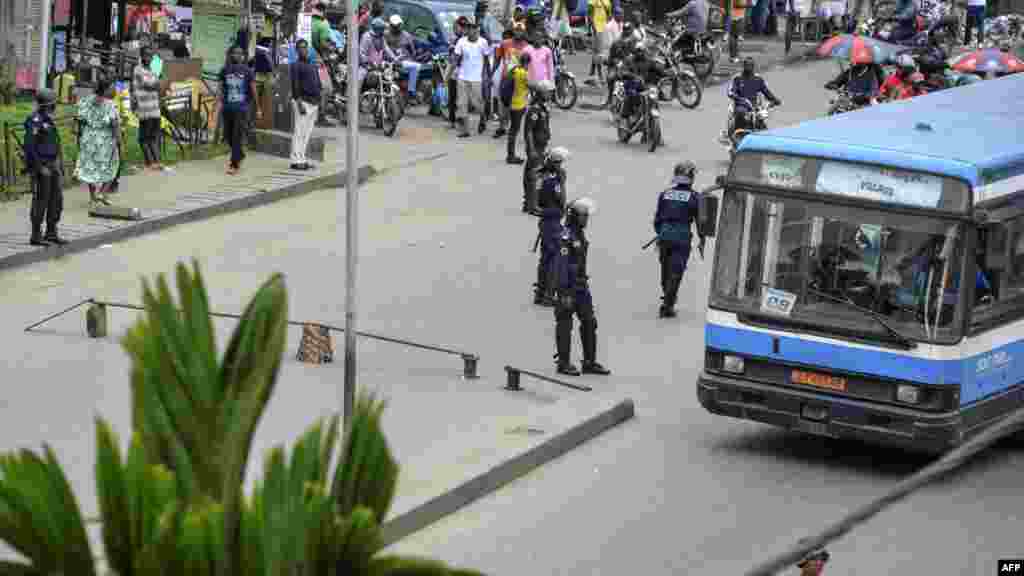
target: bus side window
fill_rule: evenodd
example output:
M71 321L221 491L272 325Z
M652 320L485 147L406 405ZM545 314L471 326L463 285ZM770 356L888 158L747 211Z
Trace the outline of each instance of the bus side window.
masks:
M1019 217L1012 220L1011 234L1009 234L1009 254L1006 272L1007 280L1006 284L1007 296L1012 297L1024 295L1024 217Z

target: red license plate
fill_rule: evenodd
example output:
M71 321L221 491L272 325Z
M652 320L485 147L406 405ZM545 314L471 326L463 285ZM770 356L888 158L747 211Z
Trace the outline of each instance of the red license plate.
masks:
M794 383L803 384L836 391L845 392L847 387L847 382L845 378L812 372L797 370L793 370L791 374L791 381Z

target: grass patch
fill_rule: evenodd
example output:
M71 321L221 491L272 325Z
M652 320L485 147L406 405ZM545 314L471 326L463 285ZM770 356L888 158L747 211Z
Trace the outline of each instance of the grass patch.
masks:
M58 104L54 117L59 129L65 164L65 187L71 187L78 184L72 175L78 154L77 139L74 132L76 107L72 105ZM186 161L212 158L229 153L229 148L223 143L198 144L194 147L185 143L183 152L165 131L162 162L167 166ZM0 130L0 162L6 162L5 154L15 155L12 162L18 176L16 184L6 189L0 189L0 200L17 198L29 191L29 178L20 174L23 163L17 155L17 142L6 142L7 130ZM143 154L138 142L138 128L122 124L122 140L121 144L123 168L122 174L132 174L134 166L142 166ZM0 106L0 127L5 125L17 131L18 138L23 140L22 124L35 108L34 100L30 98L19 98L13 106ZM5 170L7 165L3 164L0 169Z

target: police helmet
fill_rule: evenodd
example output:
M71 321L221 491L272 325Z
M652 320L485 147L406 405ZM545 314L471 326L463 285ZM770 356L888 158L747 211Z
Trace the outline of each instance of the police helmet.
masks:
M634 26L632 22L625 22L622 27L622 38L628 38L630 34L634 31Z
M684 161L676 164L673 170L673 177L672 181L673 185L682 184L691 184L693 181L697 171L696 165L691 161Z
M748 75L752 75L755 71L755 62L753 58L748 56L743 59L742 64L742 70L744 74Z
M36 92L36 96L35 98L37 103L42 106L51 106L55 105L57 99L56 94L52 89L42 88Z
M382 35L386 29L387 25L383 19L378 17L372 20L370 26L372 33L378 36Z
M530 89L540 94L549 94L555 90L554 82L548 79L544 79L530 84Z
M547 153L546 159L548 164L561 164L570 158L570 152L564 147L559 146L552 149Z
M584 196L573 200L567 207L567 224L575 223L580 228L586 227L589 217L596 212L596 204L592 198Z

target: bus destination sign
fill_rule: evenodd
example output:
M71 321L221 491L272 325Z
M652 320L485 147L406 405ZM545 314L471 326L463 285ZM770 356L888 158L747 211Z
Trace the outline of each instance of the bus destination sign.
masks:
M882 167L829 161L822 161L815 186L817 192L853 197L874 201L885 202L928 208L938 208L942 198L943 182L941 178L921 173L901 171Z
M770 154L765 154L762 161L760 178L762 183L781 188L794 189L804 188L803 171L808 162L807 158L792 156L785 156Z

